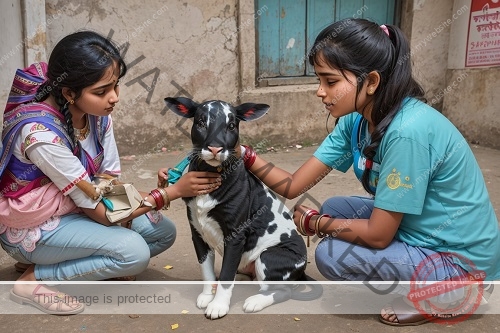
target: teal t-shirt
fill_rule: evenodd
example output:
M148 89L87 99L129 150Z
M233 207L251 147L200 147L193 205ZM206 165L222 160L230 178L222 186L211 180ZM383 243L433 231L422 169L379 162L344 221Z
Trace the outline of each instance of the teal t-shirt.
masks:
M379 166L371 171L370 185L375 187L376 191L374 206L381 209L404 213L403 217L395 238L410 245L424 247L440 252L451 252L463 256L471 261L477 269L485 272L487 280L500 279L500 229L479 166L466 140L449 120L436 110L426 104L415 99L406 99L402 108L394 118L383 138L373 161ZM341 118L334 130L323 142L313 155L327 165L343 172L347 171L353 163L363 170L362 162L355 160L356 149L361 150L369 141L369 134L360 135L360 143L357 148L353 138L353 131L358 113L353 113ZM469 271L467 264L456 261Z

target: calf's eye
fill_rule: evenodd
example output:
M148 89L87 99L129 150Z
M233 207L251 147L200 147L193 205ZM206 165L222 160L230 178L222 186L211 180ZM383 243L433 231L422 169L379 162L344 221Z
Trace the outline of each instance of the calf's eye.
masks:
M204 121L200 120L198 121L197 121L196 125L198 129L205 129L206 127L206 125Z

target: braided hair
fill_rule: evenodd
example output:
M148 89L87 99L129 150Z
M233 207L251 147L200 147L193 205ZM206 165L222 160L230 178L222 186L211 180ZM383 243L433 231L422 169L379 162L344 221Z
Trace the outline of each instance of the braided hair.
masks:
M344 19L328 26L318 35L309 53L309 64L314 65L324 61L333 68L338 69L347 80L346 71L353 73L356 77L356 103L367 74L373 71L379 72L380 82L374 96L372 104L371 121L375 125L370 144L364 148L363 153L367 159L373 161L377 150L389 126L401 107L403 100L407 97L413 97L426 102L423 89L412 76L409 43L401 30L393 25L386 25L390 34L388 36L377 23L364 19ZM369 185L370 168L366 167L363 173L361 181L364 188L369 194L374 194ZM365 110L359 110L362 115Z
M126 65L119 52L118 47L108 39L93 31L79 31L63 38L58 42L52 51L48 62L47 79L38 89L35 99L37 103L45 100L52 94L66 122L67 132L73 143L75 156L80 149L80 145L77 139L75 138L71 114L68 107L68 101L63 97L62 88L68 88L76 95L75 100L80 97L83 89L94 84L100 80L110 66L118 65L119 69L119 77L124 76L127 70Z

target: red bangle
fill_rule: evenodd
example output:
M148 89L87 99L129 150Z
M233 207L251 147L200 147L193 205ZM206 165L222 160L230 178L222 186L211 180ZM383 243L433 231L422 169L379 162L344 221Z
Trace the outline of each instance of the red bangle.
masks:
M315 210L309 210L304 214L306 215L304 219L304 226L306 230L313 233L314 235L314 229L310 228L310 221L313 215L319 215L319 212Z
M257 154L256 153L250 146L244 145L243 145L245 148L245 153L243 157L245 168L248 169L253 165L256 159Z
M153 198L156 204L156 210L158 210L162 209L165 203L164 202L162 194L156 189L155 189L151 191L150 194Z
M312 236L314 235L314 231L309 229L309 227L305 225L305 218L307 214L310 211L307 211L301 215L300 218L297 228L298 232L304 236Z

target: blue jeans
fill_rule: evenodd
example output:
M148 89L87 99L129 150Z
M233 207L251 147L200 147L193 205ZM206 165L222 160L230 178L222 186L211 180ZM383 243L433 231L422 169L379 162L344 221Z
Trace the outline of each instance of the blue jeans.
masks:
M35 279L43 281L64 281L69 280L92 281L139 274L147 268L150 258L168 249L174 242L176 235L176 229L174 224L164 216L157 224L151 223L145 214L133 220L131 230L117 225L107 227L95 222L85 215L81 214L71 214L62 217L59 225L56 229L49 231L43 231L34 251L30 252L25 251L19 244L12 244L8 241L5 233L0 236L0 242L2 246L14 259L24 263L35 263Z
M449 280L453 277L464 276L465 272L460 266L452 262L448 257L430 249L409 245L395 239L385 249L375 249L355 244L332 237L326 237L316 247L315 258L318 269L328 280L339 281L388 281L397 283L399 281L413 281L412 277L420 263L431 255L432 262L436 264L431 274L425 277L425 281L444 281ZM351 223L356 223L356 219L369 219L374 207L374 200L366 197L333 197L324 202L320 210L320 213L343 219L352 219ZM453 295L446 295L452 299L459 298L462 293L461 289ZM404 293L407 287L401 286L393 290L398 293ZM389 285L382 285L379 287L388 289ZM343 227L348 228L348 224Z

